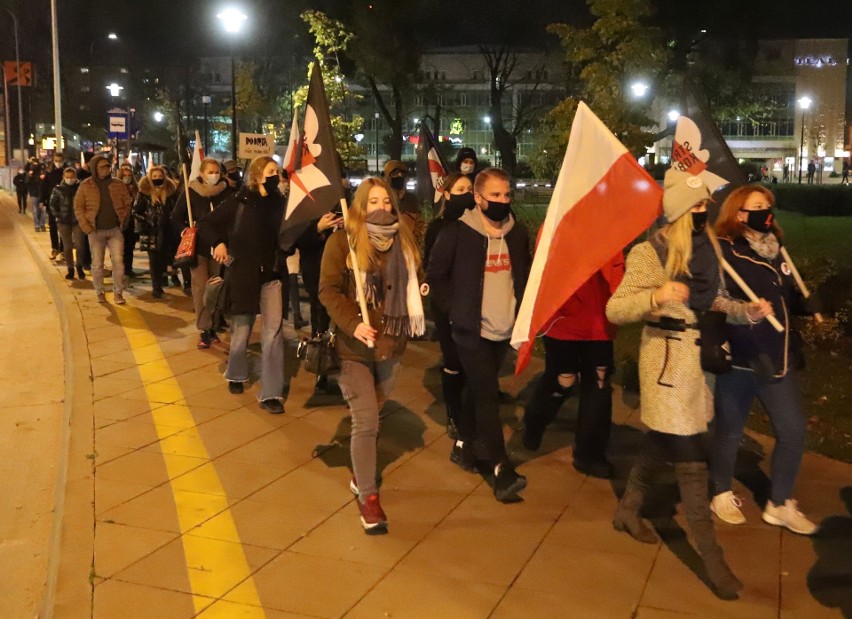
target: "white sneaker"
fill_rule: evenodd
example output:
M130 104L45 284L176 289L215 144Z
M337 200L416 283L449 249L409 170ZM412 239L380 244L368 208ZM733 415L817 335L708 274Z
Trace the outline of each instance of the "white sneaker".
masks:
M731 491L726 491L713 497L710 506L711 511L717 515L723 522L736 525L745 523L746 519L740 508L742 504L741 500Z
M798 510L796 501L788 498L783 506L776 506L771 500L767 502L762 518L767 523L778 526L783 526L795 533L803 535L812 535L820 528L814 523L807 519L802 512Z

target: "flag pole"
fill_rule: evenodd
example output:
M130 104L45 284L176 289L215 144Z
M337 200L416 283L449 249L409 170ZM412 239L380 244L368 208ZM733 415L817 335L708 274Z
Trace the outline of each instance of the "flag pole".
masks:
M368 327L371 326L369 316L366 299L363 287L360 268L358 264L357 258L348 233L345 227L348 223L348 207L346 197L341 197L339 202L341 207L344 220L344 232L347 237L347 244L349 248L349 253L356 286L356 295L361 312L361 316L362 320ZM371 350L374 346L374 342L369 342L367 345Z
M785 247L782 245L780 249L782 256L790 267L793 276L801 292L805 299L810 297L811 293L801 276ZM823 318L820 312L815 312L813 315L816 322L821 323L823 322Z
M720 263L725 271L734 281L752 302L759 302L760 299L757 296L742 278L726 260L720 258ZM774 315L767 315L766 319L779 333L783 332L784 328Z
M189 226L190 228L194 227L193 217L192 216L190 198L189 187L186 170L185 166L181 165L185 194L187 211Z

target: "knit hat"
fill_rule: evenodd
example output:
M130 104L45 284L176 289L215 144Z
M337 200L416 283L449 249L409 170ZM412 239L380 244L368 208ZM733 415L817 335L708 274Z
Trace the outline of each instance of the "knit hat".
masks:
M234 170L239 168L239 166L238 162L232 159L230 160L226 160L223 164L226 171Z
M383 172L385 177L389 178L392 173L398 170L403 172L407 175L408 169L406 165L400 161L396 160L388 160L384 166Z
M673 222L689 211L696 204L712 197L709 189L700 177L692 175L687 172L681 171L671 167L665 174L664 183L663 206L664 216L669 223Z

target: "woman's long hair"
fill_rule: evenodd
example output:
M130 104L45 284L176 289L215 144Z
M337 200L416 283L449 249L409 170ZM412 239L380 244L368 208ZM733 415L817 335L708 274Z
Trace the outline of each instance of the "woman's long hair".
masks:
M443 179L442 192L450 192L453 186L462 178L467 178L467 175L463 174L460 172L455 172L448 175ZM442 195L438 216L439 217L443 216L447 199L446 196Z
M389 185L384 179L376 177L366 177L359 186L349 207L345 229L361 270L366 271L373 270L378 262L378 251L369 240L366 223L368 199L370 190L377 186L383 188L391 199L392 208L399 221L397 241L402 243L402 248L407 258L414 260L415 267L419 267L420 261L420 254L412 232L402 219L397 202Z
M681 276L690 276L689 264L692 256L692 218L689 210L683 215L662 229L666 239L667 249L665 272L668 279L675 279Z
M769 189L759 185L746 185L737 188L730 193L722 205L714 226L714 230L718 236L733 239L742 236L748 228L745 223L737 219L738 214L751 194L755 192L762 194L767 200L770 206L774 208L775 202L774 194ZM782 230L774 220L770 229L778 239L782 239Z
M165 204L167 198L174 194L176 188L176 184L169 177L165 167L156 165L151 165L147 171L146 176L151 203ZM153 176L154 172L161 172L164 181L162 185L158 187L153 183Z
M247 177L245 180L245 184L248 189L257 193L259 193L259 187L263 182L263 169L270 163L276 163L272 157L266 156L259 156L252 160L249 167Z

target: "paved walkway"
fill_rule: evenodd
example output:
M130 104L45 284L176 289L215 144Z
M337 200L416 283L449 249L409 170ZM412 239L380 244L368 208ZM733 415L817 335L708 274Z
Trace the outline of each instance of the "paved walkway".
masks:
M520 448L518 421L532 371L517 383L507 373L502 388L518 398L503 408L511 452L530 481L522 504L497 504L484 481L451 465L440 403L437 344L422 341L410 344L393 400L386 407L379 447L383 478L382 499L391 522L388 536L364 536L348 485L348 418L341 399L312 396L312 377L294 367L285 415L271 416L257 407L255 384L241 396L228 395L222 375L226 345L198 352L189 299L177 288L154 301L147 279L135 280L126 306L96 304L90 282L65 282L63 266L50 266L48 234L37 234L5 196L0 201L0 327L7 336L0 357L7 378L0 396L0 446L3 458L0 569L13 577L0 580L0 617L33 617L45 597L43 617L549 617L852 617L852 466L808 454L797 493L808 514L825 523L824 537L807 539L763 524L751 492L740 485L749 525L718 528L730 562L747 587L739 602L720 602L706 588L699 559L686 541L683 519L665 507L651 514L664 542L648 547L612 530L609 520L640 438L636 401L617 392L613 451L618 478L614 483L580 476L570 466L574 408L564 411L547 436L540 455ZM766 440L749 437L739 477L763 496ZM44 441L27 444L19 424L27 405L43 407ZM19 540L9 523L22 521L21 509L42 528ZM673 478L654 493L654 504L669 505L677 498ZM30 572L21 545L41 558ZM58 487L54 503L52 489L32 497L39 484ZM41 309L33 315L23 310L29 302Z

